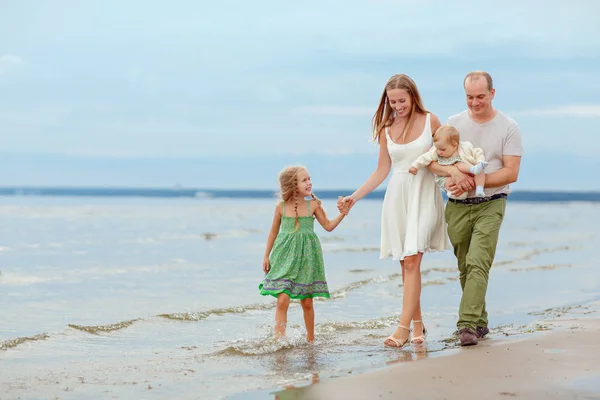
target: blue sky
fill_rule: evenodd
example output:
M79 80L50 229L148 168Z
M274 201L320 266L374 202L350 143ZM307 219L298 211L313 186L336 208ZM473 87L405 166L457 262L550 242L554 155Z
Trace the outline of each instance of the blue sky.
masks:
M518 188L539 189L600 190L597 178L600 123L600 3L593 1L505 1L500 4L469 1L306 1L300 2L264 1L87 1L33 1L3 2L0 17L0 131L4 140L0 149L0 185L100 185L234 187L272 188L278 171L286 164L305 163L320 186L354 188L367 178L376 164L376 148L370 141L370 121L385 82L394 73L407 73L417 82L426 106L443 120L465 108L462 79L472 69L485 69L493 75L497 92L495 106L516 119L521 127L526 152Z

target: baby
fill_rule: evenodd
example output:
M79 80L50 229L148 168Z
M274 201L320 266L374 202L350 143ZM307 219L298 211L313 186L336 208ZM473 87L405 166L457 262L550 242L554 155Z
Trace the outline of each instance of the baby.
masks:
M419 168L428 166L431 162L436 161L441 165L455 165L461 172L473 174L475 176L476 192L476 197L485 197L484 189L485 181L485 175L482 170L489 164L485 160L484 154L482 148L476 148L469 142L465 141L461 142L459 132L455 127L448 125L443 125L434 133L434 146L426 153L420 156L412 165L409 169L410 174L415 175ZM445 177L436 177L436 182L444 191ZM464 199L469 195L465 192L455 199Z

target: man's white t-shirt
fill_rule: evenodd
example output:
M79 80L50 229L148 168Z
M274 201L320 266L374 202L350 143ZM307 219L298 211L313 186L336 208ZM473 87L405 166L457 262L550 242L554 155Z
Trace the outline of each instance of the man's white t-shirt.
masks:
M472 120L469 114L468 110L449 117L447 124L455 127L459 132L461 141L469 141L476 147L483 149L485 158L489 164L484 171L487 175L504 168L503 156L522 156L523 152L522 140L518 124L511 118L499 111L495 117L489 121L481 124ZM490 196L500 193L510 194L510 185L505 186L493 188L485 188L485 192L486 196ZM469 193L468 197L475 197L475 191Z

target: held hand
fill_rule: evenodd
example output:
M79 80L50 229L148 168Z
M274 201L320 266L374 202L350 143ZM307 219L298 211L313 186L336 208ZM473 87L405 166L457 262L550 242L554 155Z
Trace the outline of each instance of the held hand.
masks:
M343 201L341 211L340 209L340 213L341 213L347 216L351 207L351 202L349 201Z
M410 167L409 169L409 173L413 174L414 175L418 174L417 173L417 168L413 167Z
M451 193L458 192L458 196L459 195L464 192L469 192L475 188L475 184L474 179L470 174L466 174L456 169L451 175L451 181L455 187L449 187Z
M349 212L356 202L356 200L351 196L347 196L342 199L340 196L338 199L338 209L340 213L345 213L343 214L348 215Z
M268 257L265 257L263 261L263 270L266 275L269 272L270 268L270 261Z
M342 213L344 208L344 198L342 196L338 196L337 203L337 207L339 212Z
M345 213L343 214L348 215L349 210L350 210L356 201L350 196L344 197L338 196L337 205L338 211L341 213Z

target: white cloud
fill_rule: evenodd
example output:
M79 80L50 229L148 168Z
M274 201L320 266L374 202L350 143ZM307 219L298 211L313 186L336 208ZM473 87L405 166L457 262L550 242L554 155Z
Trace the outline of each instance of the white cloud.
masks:
M0 75L7 74L20 68L25 64L24 60L20 57L16 55L12 54L7 54L0 56Z
M313 114L331 116L373 116L375 109L374 107L350 106L320 105L322 106L307 106L297 107L293 109L293 112L300 113L309 114Z
M530 109L522 111L515 111L509 115L516 115L530 117L562 117L585 118L600 118L600 104L574 104L570 105L567 105L534 109Z

